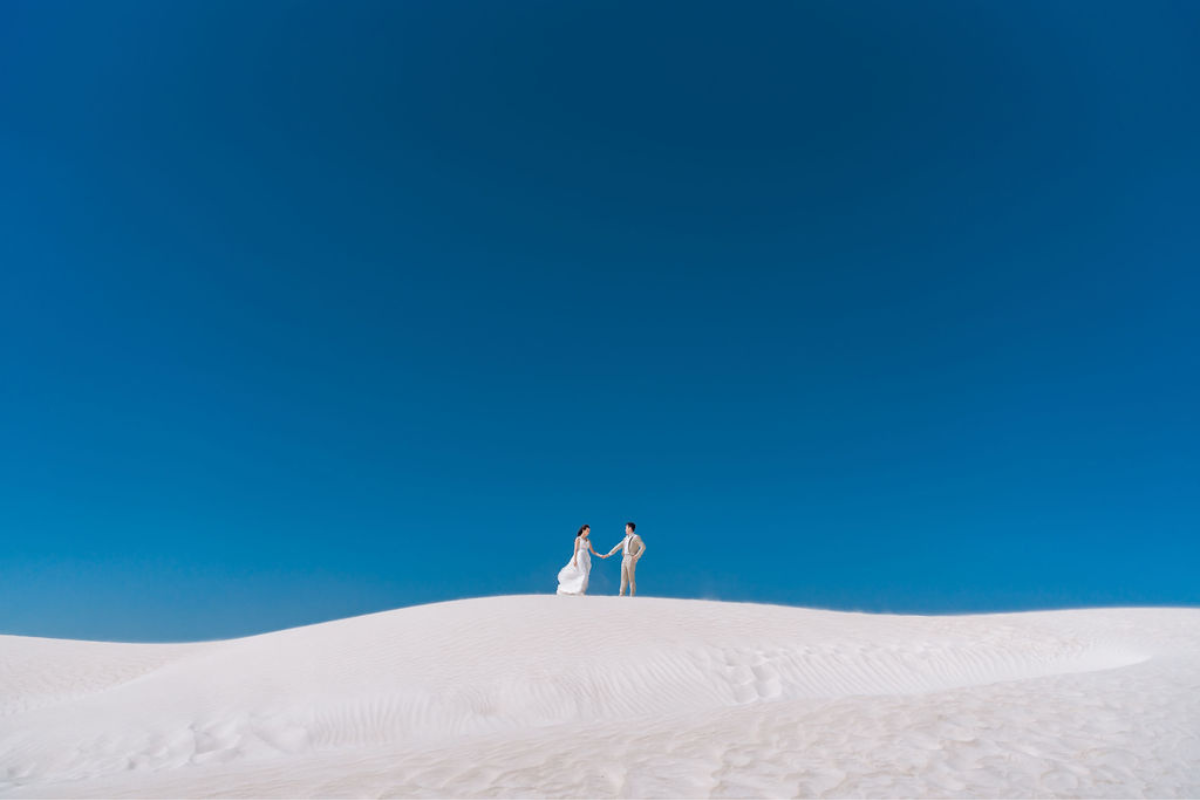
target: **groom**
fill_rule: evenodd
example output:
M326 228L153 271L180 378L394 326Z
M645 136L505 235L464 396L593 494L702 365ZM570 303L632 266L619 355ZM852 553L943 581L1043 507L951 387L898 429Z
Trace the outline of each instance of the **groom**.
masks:
M619 549L623 551L623 557L621 567L621 579L619 596L623 596L628 583L631 597L635 596L636 590L635 572L637 563L647 550L641 538L634 533L636 526L634 522L628 522L625 527L625 539L604 556L606 558L616 553Z

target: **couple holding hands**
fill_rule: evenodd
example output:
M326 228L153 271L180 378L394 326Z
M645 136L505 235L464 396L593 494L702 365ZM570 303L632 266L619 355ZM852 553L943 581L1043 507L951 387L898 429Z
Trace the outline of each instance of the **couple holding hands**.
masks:
M602 555L595 551L590 541L590 526L585 524L578 531L575 538L574 553L572 559L559 573L557 595L585 595L587 590L591 566L590 552L602 558L608 558L619 550L623 551L619 596L623 596L628 584L631 598L636 593L635 571L637 563L645 552L646 548L640 536L635 533L636 523L630 522L625 525L625 535L624 540L606 554Z

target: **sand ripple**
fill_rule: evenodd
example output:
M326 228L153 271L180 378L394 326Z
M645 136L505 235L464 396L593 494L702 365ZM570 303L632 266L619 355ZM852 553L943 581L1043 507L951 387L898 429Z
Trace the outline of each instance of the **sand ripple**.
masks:
M832 796L1179 797L1200 795L1200 609L1107 609L945 617L869 615L770 606L645 598L524 596L472 600L403 609L242 639L182 645L137 645L0 637L0 796L622 796Z

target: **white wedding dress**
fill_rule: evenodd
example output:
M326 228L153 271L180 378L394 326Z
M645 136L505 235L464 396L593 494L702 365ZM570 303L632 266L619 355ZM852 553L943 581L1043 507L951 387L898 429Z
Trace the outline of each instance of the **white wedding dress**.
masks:
M578 557L578 568L573 563L575 558L558 572L558 584L557 595L585 595L588 585L591 563L587 540L581 540L579 544Z

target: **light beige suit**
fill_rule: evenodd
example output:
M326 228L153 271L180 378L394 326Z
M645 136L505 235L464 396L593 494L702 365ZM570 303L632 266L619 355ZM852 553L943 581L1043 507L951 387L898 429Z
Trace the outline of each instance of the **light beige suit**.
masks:
M636 594L636 584L635 575L637 561L644 555L646 548L640 536L635 533L626 536L623 541L611 550L607 555L611 556L623 548L623 557L621 567L621 579L619 596L623 596L628 584L631 598Z

